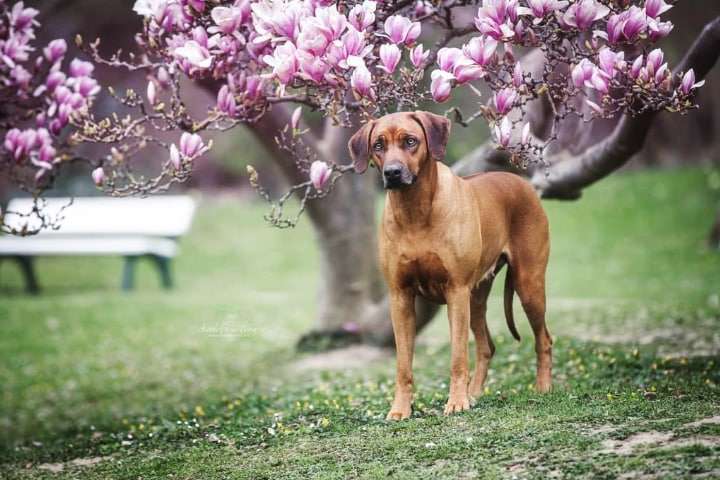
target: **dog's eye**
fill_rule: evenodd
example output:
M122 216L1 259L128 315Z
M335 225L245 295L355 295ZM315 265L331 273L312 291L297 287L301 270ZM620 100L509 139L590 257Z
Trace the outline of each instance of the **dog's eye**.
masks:
M383 149L383 145L382 141L378 141L373 144L373 150L378 151L382 151Z
M418 142L416 141L418 140L413 137L406 137L405 142L408 147L412 147L416 146Z

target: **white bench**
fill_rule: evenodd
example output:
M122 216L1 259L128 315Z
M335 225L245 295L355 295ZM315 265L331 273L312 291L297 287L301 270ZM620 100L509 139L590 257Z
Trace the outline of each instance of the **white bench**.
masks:
M125 258L122 283L123 290L131 290L134 286L134 273L137 260L142 257L152 259L159 271L162 284L165 288L171 288L173 283L170 271L170 259L177 254L179 238L189 230L195 209L195 201L189 196L168 196L141 198L86 197L73 199L65 198L49 198L43 211L52 216L61 215L60 228L56 230L45 228L35 235L24 237L7 235L0 237L0 258L14 258L21 266L29 293L36 293L39 289L33 266L33 258L40 256L92 255L119 255ZM12 199L8 205L4 222L11 228L21 229L26 222L29 228L38 229L40 220L32 216L27 218L17 214L30 213L33 208L33 199Z

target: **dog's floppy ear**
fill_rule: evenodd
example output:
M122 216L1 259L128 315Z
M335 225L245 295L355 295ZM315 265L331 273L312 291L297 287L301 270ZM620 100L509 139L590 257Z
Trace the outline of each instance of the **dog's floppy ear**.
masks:
M416 111L413 115L423 128L427 143L427 147L430 154L435 160L443 161L446 153L446 146L448 142L450 132L451 124L450 120L443 116L428 112L420 111Z
M348 147L350 155L353 161L354 166L356 173L364 173L367 169L370 155L369 148L370 135L371 135L375 122L374 120L367 123L355 133L348 143Z

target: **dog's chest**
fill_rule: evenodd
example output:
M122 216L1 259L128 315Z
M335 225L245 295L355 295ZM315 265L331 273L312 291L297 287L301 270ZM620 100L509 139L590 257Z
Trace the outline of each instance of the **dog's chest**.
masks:
M397 279L399 284L406 288L411 288L418 294L430 301L441 304L445 303L445 293L449 280L449 272L441 258L436 253L430 252L421 252L423 253L403 254L398 255L397 272Z

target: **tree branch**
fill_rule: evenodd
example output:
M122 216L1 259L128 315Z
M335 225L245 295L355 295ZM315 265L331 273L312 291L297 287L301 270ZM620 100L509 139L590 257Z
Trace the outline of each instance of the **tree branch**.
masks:
M543 198L568 199L579 198L582 189L609 175L626 163L641 150L657 113L653 112L633 117L625 114L608 137L590 148L580 156L574 156L567 152L561 152L548 159L549 169L538 168L532 175L532 183ZM720 55L720 16L705 27L681 62L674 71L674 75L694 68L697 80L703 79L714 66Z

